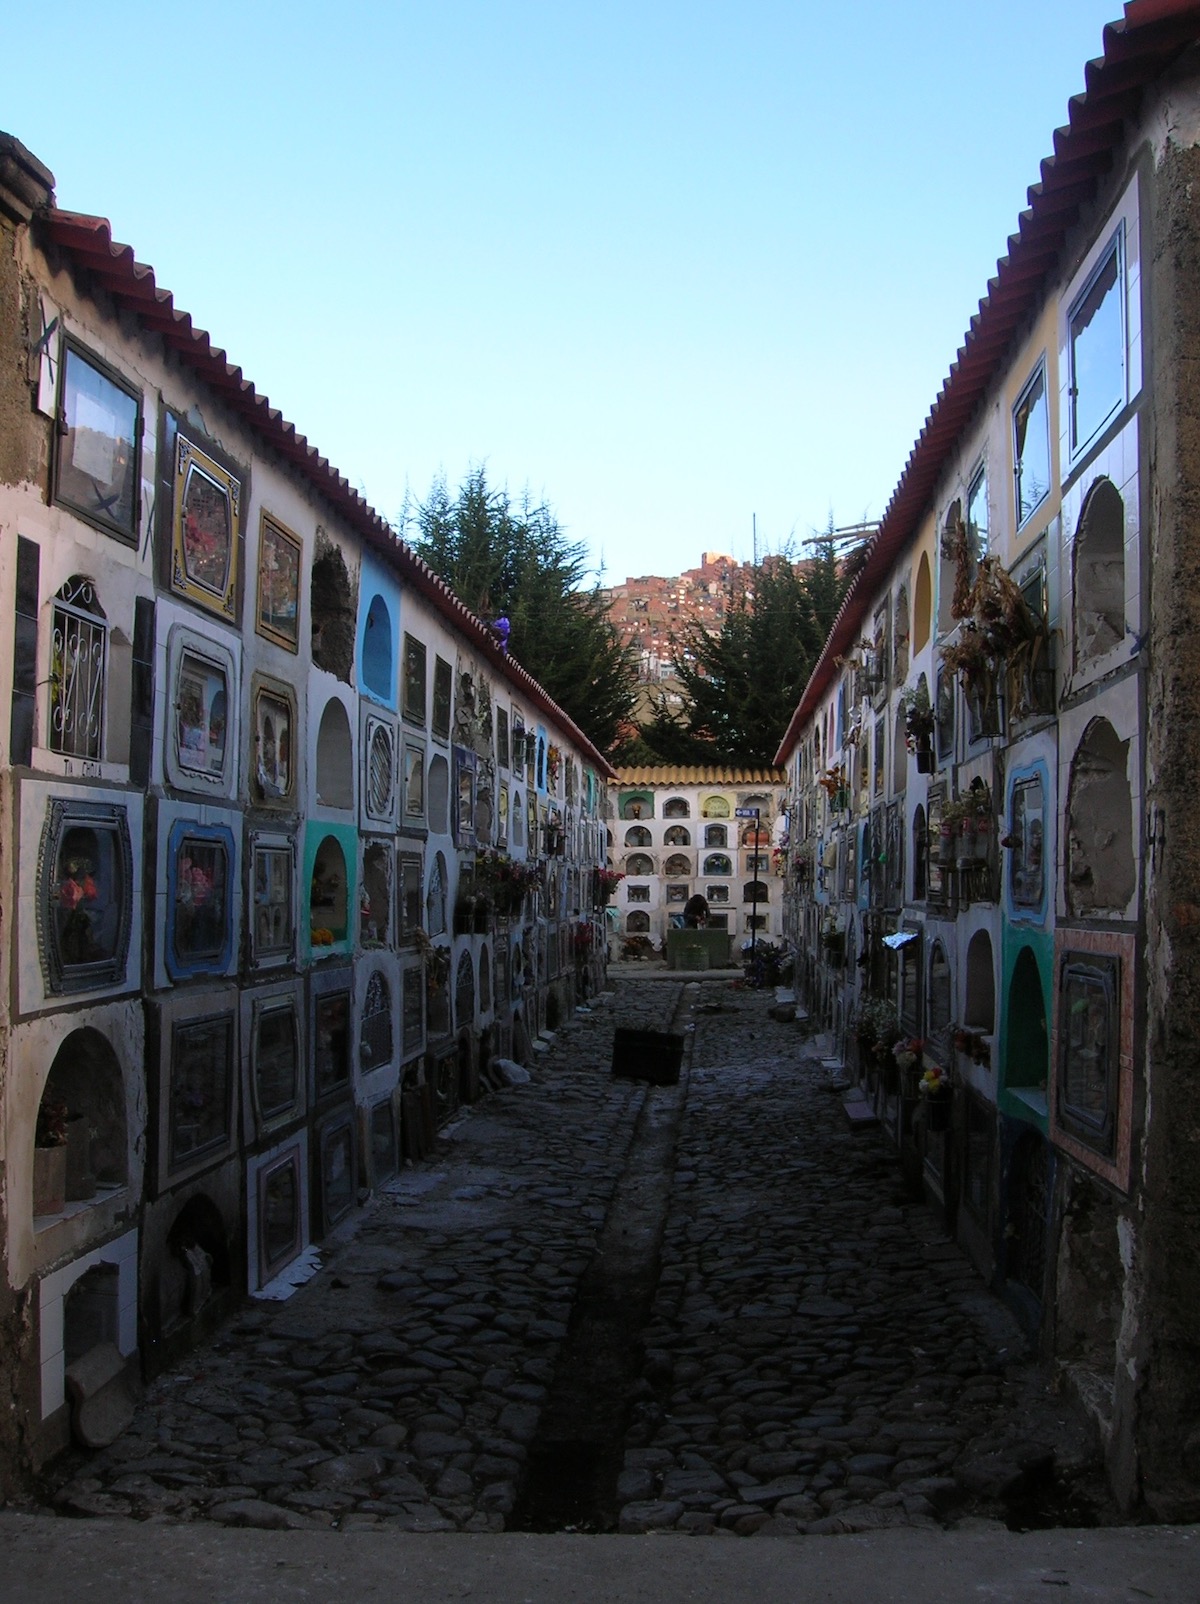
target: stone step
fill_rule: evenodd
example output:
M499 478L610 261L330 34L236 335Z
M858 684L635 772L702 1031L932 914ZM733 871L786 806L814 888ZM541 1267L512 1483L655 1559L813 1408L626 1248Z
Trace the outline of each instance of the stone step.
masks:
M859 1088L853 1088L843 1096L842 1102L844 1111L851 1127L857 1129L877 1125L878 1119L873 1108Z

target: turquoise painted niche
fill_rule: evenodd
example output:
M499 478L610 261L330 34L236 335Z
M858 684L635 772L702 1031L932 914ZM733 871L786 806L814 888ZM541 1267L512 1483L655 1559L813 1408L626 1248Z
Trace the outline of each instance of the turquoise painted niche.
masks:
M301 925L301 950L304 957L316 960L335 953L344 955L352 951L358 908L358 835L355 827L313 821L306 827L302 884L305 903Z

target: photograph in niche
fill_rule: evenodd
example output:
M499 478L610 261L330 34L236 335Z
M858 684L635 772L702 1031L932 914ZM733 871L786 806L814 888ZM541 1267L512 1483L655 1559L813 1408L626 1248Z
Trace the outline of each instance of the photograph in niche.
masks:
M257 630L261 635L296 653L299 646L299 597L302 547L300 541L264 515L260 535Z
M179 840L175 861L175 884L173 942L175 957L181 965L219 959L224 951L227 935L227 904L228 852L223 841L184 836Z
M262 690L256 700L256 782L261 800L272 801L284 799L290 794L292 771L292 711L290 703L284 698Z
M185 652L181 659L177 685L176 753L179 767L219 779L224 769L226 750L228 699L225 671L217 665L190 652Z

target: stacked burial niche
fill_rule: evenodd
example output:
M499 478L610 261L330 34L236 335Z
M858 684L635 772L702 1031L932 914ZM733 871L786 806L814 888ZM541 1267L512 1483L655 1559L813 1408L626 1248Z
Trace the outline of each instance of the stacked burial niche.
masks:
M1072 761L1067 806L1067 905L1072 916L1123 915L1136 889L1136 872L1133 847L1132 796L1128 773L1129 741L1122 742L1107 719L1096 718L1088 726Z

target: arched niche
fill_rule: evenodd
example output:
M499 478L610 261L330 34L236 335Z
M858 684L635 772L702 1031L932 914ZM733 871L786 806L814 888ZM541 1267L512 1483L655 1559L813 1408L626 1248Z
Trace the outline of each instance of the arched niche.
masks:
M455 978L455 997L454 1002L455 1024L458 1029L468 1029L474 1024L475 1010L475 975L472 955L469 949L464 949L459 958Z
M316 790L318 802L323 806L348 810L354 807L354 776L353 745L348 715L341 701L334 697L327 702L322 714L318 734L316 757Z
M230 1286L232 1274L232 1257L227 1229L219 1210L210 1197L199 1192L188 1199L174 1217L166 1239L167 1252L158 1263L158 1315L161 1334L165 1336L184 1325L207 1305L214 1294Z
M1028 945L1023 945L1017 955L1009 982L1005 1066L1005 1082L1010 1087L1045 1090L1048 1078L1049 1060L1049 1038L1045 1000L1041 977L1033 951Z
M681 825L674 825L667 829L664 835L664 845L671 847L687 847L691 845L691 838L689 830Z
M902 584L896 593L895 606L893 664L893 684L902 685L908 674L910 660L911 630L909 599L907 586Z
M691 861L688 856L676 853L667 857L664 864L664 876L672 878L686 878L691 876Z
M948 1030L952 1017L952 976L948 957L943 943L938 939L931 944L928 980L928 1033L930 1037L943 1036Z
M40 1146L53 1142L67 1147L67 1201L85 1201L104 1189L125 1185L128 1178L128 1139L123 1075L115 1051L105 1037L92 1027L85 1027L68 1034L56 1052L47 1077L39 1107L35 1140Z
M644 853L634 853L627 856L625 871L627 875L640 876L648 876L654 873L653 859Z
M893 762L892 791L894 795L898 795L905 790L907 782L908 762L908 751L906 743L906 722L903 708L897 708L893 734Z
M1072 760L1067 805L1067 835L1066 892L1068 907L1072 915L1124 915L1136 888L1136 870L1133 847L1132 793L1127 771L1129 743L1121 741L1110 723L1102 718L1090 722Z
M362 677L364 689L381 700L391 702L394 696L395 675L393 629L389 609L383 597L377 593L372 599L366 615L362 649Z
M625 834L625 844L627 848L647 848L651 846L652 840L651 832L644 826L636 825L630 827ZM608 833L608 846L613 845L611 832Z
M386 975L378 968L370 973L363 999L359 1033L359 1059L362 1072L367 1073L388 1065L393 1058L393 1013L391 988Z
M1074 543L1073 587L1074 654L1077 667L1106 654L1125 638L1125 568L1124 564L1125 510L1123 498L1109 479L1102 476L1091 485L1081 510Z
M728 846L728 827L724 825L707 825L704 832L704 844L706 848L724 848Z
M490 953L486 945L481 949L479 967L479 1006L482 1014L486 1014L492 1010L492 985ZM486 1065L488 1055L484 1055L481 1048L481 1059Z
M663 819L684 819L690 817L690 806L686 799L677 797L666 800L663 809Z
M705 858L703 866L703 875L708 876L714 876L731 875L733 871L731 860L726 854L711 854Z
M928 858L928 836L926 814L923 805L918 804L914 812L912 822L911 856L912 868L912 896L914 901L924 901L927 894L927 880L926 869Z
M626 918L626 931L630 934L648 934L650 927L650 915L646 912L639 909L629 912Z
M521 795L519 791L514 791L510 811L510 833L514 847L524 846L525 832L525 817Z
M444 855L440 851L435 853L429 876L426 895L426 931L429 936L444 934L447 928L447 867Z
M449 767L446 758L439 753L434 755L430 762L428 778L428 806L429 826L432 833L445 835L449 829L449 794L450 786Z
M928 554L923 552L919 561L914 591L912 651L915 655L928 644L931 633L932 605L932 586Z
M633 792L624 794L619 798L619 817L623 820L631 820L650 819L654 817L654 798L651 792Z
M968 944L966 967L966 985L963 1022L968 1029L990 1035L995 1027L995 979L992 940L987 930L977 930Z
M351 582L344 556L336 546L328 545L317 554L312 566L310 585L310 614L312 626L312 656L315 664L348 684L351 679L355 640L355 609Z
M326 835L320 843L314 859L309 891L309 915L314 945L324 945L345 940L348 933L348 909L347 904L348 882L346 862L341 844L334 835ZM318 940L317 931L329 931L329 938Z
M731 817L731 807L727 798L720 796L710 796L704 800L701 809L701 815L705 818L727 819Z
M956 498L947 510L942 528L942 544L939 564L938 607L937 626L940 635L948 632L954 627L953 604L957 570L954 560L946 555L946 547L949 541L954 538L962 519L961 499Z

